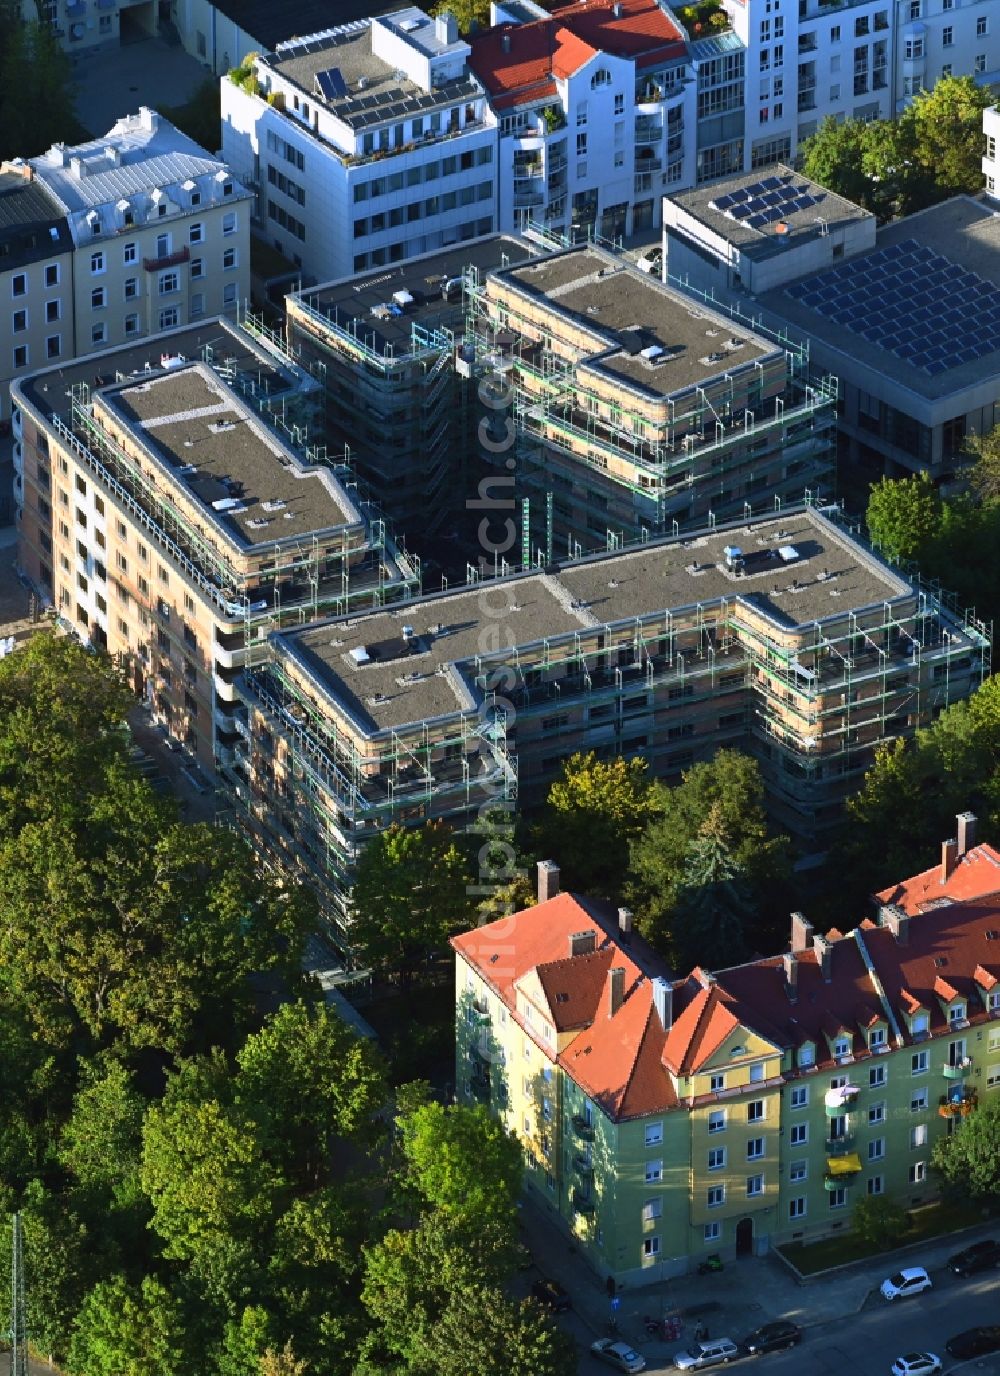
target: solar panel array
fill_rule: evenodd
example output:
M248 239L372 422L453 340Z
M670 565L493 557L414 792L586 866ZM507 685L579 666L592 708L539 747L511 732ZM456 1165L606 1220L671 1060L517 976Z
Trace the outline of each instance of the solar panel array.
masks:
M348 89L340 68L336 67L317 72L314 81L319 92L327 101L346 98L348 94Z
M741 222L755 229L761 229L767 224L786 219L794 214L819 204L823 198L823 193L818 194L808 183L797 183L794 177L785 178L772 176L717 197L710 202L710 207L722 213L728 218Z
M907 363L933 376L990 354L1000 348L1000 287L913 239L886 247L786 288L786 294Z

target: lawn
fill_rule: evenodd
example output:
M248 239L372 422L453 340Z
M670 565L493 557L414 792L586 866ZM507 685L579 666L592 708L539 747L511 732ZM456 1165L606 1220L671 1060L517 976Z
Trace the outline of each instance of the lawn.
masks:
M812 1275L831 1268L867 1259L903 1246L937 1238L983 1222L997 1212L982 1203L940 1201L914 1211L910 1216L910 1227L899 1243L889 1243L884 1247L871 1247L848 1232L807 1245L793 1244L776 1249L804 1275Z

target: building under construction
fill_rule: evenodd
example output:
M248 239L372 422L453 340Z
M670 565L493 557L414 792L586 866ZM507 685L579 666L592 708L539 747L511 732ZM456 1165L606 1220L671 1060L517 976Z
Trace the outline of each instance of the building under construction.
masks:
M476 452L475 429L480 417L471 369L461 366L461 347L466 320L465 275L470 270L480 274L526 260L534 250L527 241L497 235L410 260L402 266L318 286L290 295L285 303L289 345L297 354L322 366L325 380L326 432L329 443L348 446L353 466L388 516L413 542L456 525L468 495L476 491L476 477L468 465Z
M274 635L274 659L246 670L238 686L248 711L247 824L271 859L309 875L334 926L347 920L346 897L360 848L384 826L444 818L459 828L487 828L495 816L540 799L568 755L577 750L646 758L655 777L670 778L723 745L747 749L761 761L774 820L806 842L820 842L882 741L910 733L977 686L987 671L989 644L983 627L952 614L877 558L829 515L803 506L683 538L656 538L631 549L560 564Z
M475 342L476 369L494 376L498 391L511 396L508 413L494 411L493 448L512 413L523 562L541 561L696 527L709 519L732 521L769 501L828 500L832 494L837 379L810 377L807 348L781 336L768 336L737 312L678 291L639 271L619 255L591 245L484 272L472 265L466 272L469 313L465 340ZM510 469L507 451L497 463Z
M235 681L238 672L265 656L269 631L384 603L419 588L419 569L396 552L380 519L357 497L349 471L307 441L321 406L321 387L258 323L252 332L221 320L20 379L14 386L16 492L19 505L19 567L66 624L83 641L103 647L127 665L135 688L170 732L192 748L203 765L233 769L240 727Z

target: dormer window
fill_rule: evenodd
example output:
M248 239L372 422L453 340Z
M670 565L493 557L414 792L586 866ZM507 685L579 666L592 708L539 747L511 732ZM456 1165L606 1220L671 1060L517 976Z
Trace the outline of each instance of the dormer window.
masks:
M191 193L190 201L191 207L198 207L201 203L201 193L196 190Z
M1000 1014L1000 990L995 990L989 993L987 1001L987 1006L989 1011L992 1015L996 1015Z
M952 1027L966 1023L966 1005L962 1003L951 1004L948 1011L949 1023Z
M815 1065L815 1048L812 1043L808 1043L799 1048L798 1055L798 1062L799 1068L807 1068Z
M838 1058L847 1056L851 1054L852 1044L852 1039L845 1037L838 1037L834 1043L834 1056Z
M927 1037L929 1030L929 1016L926 1012L922 1011L912 1016L910 1025L912 1037Z
M882 1027L876 1027L871 1030L869 1036L869 1049L874 1050L886 1047L886 1029Z
M591 81L591 88L594 89L605 86L610 85L612 80L610 70L603 68L599 68L593 75Z

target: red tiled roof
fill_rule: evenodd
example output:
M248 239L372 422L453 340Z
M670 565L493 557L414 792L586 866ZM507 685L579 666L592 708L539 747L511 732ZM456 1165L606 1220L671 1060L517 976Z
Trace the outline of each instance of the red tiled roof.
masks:
M940 864L876 893L875 897L881 904L894 904L910 915L921 912L927 904L941 900L962 901L982 898L1000 890L1000 853L986 843L973 847L957 861L947 880L942 882L942 870Z
M677 1100L662 1061L664 1034L652 1002L652 985L647 981L636 988L624 1002L614 1017L610 1017L607 990L603 994L592 1026L575 1039L559 1059L562 1066L609 1117L617 1119L643 1116L676 1106Z
M610 945L587 955L571 957L538 965L535 972L544 992L556 1032L563 1032L588 1025L593 1020L601 993L607 983L608 972L615 960L615 948Z
M685 52L685 36L654 0L618 0L620 16L614 14L614 0L576 0L545 18L514 25L501 25L473 38L469 64L499 108L536 101L551 93L543 87L549 83L553 97L557 93L551 77L565 78L574 74L599 52L634 60L640 68Z

